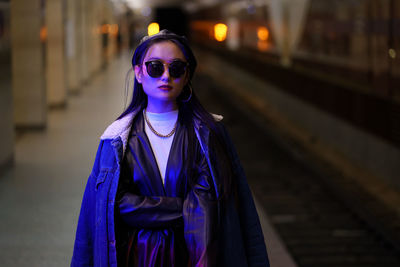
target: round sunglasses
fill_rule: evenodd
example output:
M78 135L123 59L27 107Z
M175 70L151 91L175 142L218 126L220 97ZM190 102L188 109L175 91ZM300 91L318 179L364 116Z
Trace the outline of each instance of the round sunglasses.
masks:
M165 70L165 66L168 66L168 70L169 74L172 78L178 78L182 76L185 72L188 65L188 63L180 60L175 60L170 63L164 63L159 60L153 60L145 62L146 70L150 77L154 78L158 78L162 76Z

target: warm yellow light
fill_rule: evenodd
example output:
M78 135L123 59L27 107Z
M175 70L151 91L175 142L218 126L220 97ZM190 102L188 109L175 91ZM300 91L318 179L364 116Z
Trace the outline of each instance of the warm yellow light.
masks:
M148 30L148 35L150 36L158 33L160 28L159 29L159 24L155 22L154 22L150 24L149 23Z
M265 41L260 41L260 39L257 43L257 47L259 51L263 52L268 51L270 47L269 43Z
M391 48L390 50L389 48L389 56L393 59L397 58L396 57L396 50L395 50Z
M110 34L111 34L115 36L118 34L118 25L116 24L112 24L110 28Z
M219 23L214 26L214 37L217 41L221 42L225 40L227 35L227 31L228 27L225 24Z
M40 40L41 42L45 42L47 39L47 28L46 26L42 26L40 30Z
M111 28L110 24L103 24L101 27L101 33L104 34L108 34L110 32L110 28Z
M258 39L261 41L267 41L269 36L269 32L267 28L263 26L259 27L258 26L257 33Z

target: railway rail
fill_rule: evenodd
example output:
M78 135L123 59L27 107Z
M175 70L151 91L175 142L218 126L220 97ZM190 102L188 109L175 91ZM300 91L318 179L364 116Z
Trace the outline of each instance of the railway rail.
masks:
M400 251L398 233L388 231L375 217L380 211L378 206L374 212L368 211L369 207L366 203L368 196L357 190L354 186L341 181L339 175L328 168L323 168L303 151L286 140L278 136L271 125L264 121L260 123L260 119L253 110L240 101L230 102L231 97L227 97L228 91L221 92L219 88L224 85L216 84L204 74L199 74L195 82L198 94L202 101L210 111L224 115L224 122L231 134L246 172L248 181L255 195L268 214L274 226L289 250L299 267L305 267L338 266L343 267L370 266L383 267L400 266ZM349 190L353 190L350 196Z

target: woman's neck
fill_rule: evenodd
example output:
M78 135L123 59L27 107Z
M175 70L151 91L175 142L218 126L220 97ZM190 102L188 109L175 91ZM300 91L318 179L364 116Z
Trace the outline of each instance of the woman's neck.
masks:
M164 113L176 110L178 109L177 103L175 102L159 102L155 103L151 102L148 102L146 109L148 112L157 113Z

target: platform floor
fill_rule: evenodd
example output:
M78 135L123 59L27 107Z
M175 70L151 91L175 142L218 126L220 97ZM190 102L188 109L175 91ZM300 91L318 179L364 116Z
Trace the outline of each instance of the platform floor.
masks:
M69 97L67 109L49 111L46 131L30 132L17 136L15 151L15 166L0 177L0 266L41 266L68 266L71 258L77 221L84 187L92 166L100 136L106 127L122 112L124 104L124 87L125 75L129 69L130 59L128 53L112 61L108 68L94 76L87 85L83 87L79 95ZM257 205L268 249L271 265L275 267L287 267L296 266L285 248L263 209Z

